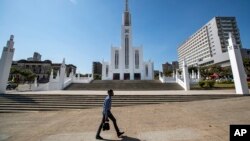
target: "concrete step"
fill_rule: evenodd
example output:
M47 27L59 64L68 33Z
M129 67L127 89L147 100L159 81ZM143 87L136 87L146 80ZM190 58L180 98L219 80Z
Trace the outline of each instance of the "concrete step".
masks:
M21 103L38 104L48 104L52 103L59 104L84 104L99 103L103 103L103 99L97 100L91 99L93 100L67 100L67 101L55 99L56 100L33 100L35 101L19 100L14 101L12 100L0 100L1 105L2 104L7 103ZM112 103L121 103L138 102L164 102L177 101L175 102L184 101L189 101L206 100L221 99L223 98L221 97L214 97L208 98L204 97L196 98L188 97L190 98L175 98L157 99L126 99L112 100ZM230 97L224 97L223 99L228 98L232 98Z
M126 80L94 80L96 81L92 81L92 83L84 84L74 83L72 84L64 90L105 90L109 89L118 90L125 90L123 91L132 90L183 90L183 88L177 84L175 83L171 83L165 84L167 83L162 83L158 80L132 80L134 81Z
M36 94L38 95L30 94L21 95L15 94L5 94L0 96L0 112L5 112L28 111L49 111L60 110L75 109L98 108L102 108L103 103L105 96L103 95L59 95L61 94L55 95L50 95ZM243 97L240 95L117 95L112 98L112 106L115 107L129 106L151 104L159 104L169 102L185 102L203 100L210 100L219 99L232 98Z
M110 85L110 83L114 84L121 83L133 83L131 84L138 83L144 83L142 84L149 83L157 83L158 84L162 82L159 80L95 80L90 83L103 83L101 84L105 83L109 83Z

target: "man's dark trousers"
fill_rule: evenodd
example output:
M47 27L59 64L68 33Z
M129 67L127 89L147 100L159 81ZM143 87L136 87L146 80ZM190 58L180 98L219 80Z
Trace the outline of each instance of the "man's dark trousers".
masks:
M115 117L112 115L111 111L108 111L108 115L107 113L109 119L111 119L114 125L115 129L118 135L119 132L119 129L117 125ZM103 114L102 122L101 123L98 130L97 135L97 136L101 134L100 133L102 129L103 123L105 123L105 114Z

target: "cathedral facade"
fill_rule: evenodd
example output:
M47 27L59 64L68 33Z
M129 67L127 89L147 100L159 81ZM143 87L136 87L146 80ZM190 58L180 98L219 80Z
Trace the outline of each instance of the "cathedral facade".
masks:
M123 14L121 41L121 47L116 47L112 46L111 49L111 63L103 61L102 64L102 80L153 80L154 78L154 63L151 61L144 62L143 59L143 48L142 46L138 47L133 47L132 36L132 32L131 15L128 6L128 0L126 0L126 4L124 13Z

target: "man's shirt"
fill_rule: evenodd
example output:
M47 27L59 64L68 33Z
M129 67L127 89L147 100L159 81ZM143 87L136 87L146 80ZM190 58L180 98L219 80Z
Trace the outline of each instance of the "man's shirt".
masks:
M104 101L103 108L103 115L104 113L107 118L108 115L107 114L109 113L107 112L111 110L111 106L112 102L111 96L108 95L105 99Z

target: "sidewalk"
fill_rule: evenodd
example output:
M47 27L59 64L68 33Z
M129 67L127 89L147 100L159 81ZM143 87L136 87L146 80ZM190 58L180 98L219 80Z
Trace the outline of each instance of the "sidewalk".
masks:
M229 124L250 124L250 97L240 97L227 99L189 102L178 103L180 102L151 105L132 106L124 107L113 107L112 112L116 119L121 131L125 131L125 138L121 139L117 138L111 121L111 130L106 132L102 132L101 136L108 140L115 141L188 141L224 141L229 140ZM95 141L95 135L102 118L102 107L91 109L44 112L9 113L0 113L0 140L17 141L90 141Z

